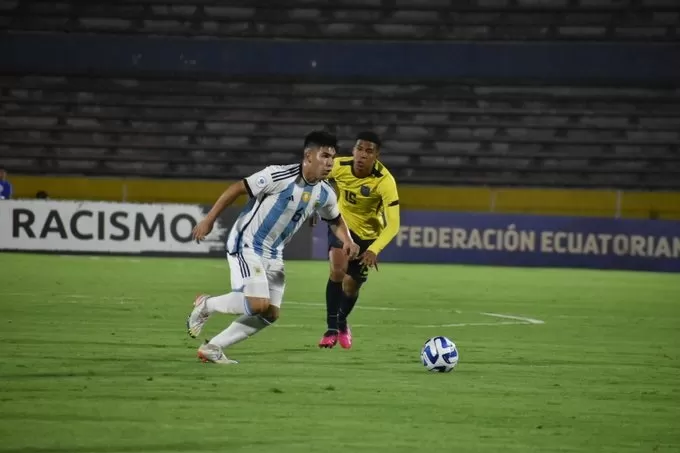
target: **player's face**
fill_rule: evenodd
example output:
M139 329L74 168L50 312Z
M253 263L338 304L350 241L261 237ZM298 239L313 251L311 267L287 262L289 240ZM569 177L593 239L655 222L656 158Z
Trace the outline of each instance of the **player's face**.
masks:
M309 161L311 177L318 181L319 180L327 178L331 171L333 166L333 161L336 151L333 147L319 147L309 153Z
M357 140L357 141L353 149L353 153L355 170L360 173L363 174L370 172L373 168L378 157L379 151L377 146L375 143L363 140Z

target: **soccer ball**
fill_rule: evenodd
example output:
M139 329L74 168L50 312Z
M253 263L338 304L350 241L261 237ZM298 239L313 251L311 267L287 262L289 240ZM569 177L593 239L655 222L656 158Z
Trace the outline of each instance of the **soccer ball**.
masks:
M457 364L459 359L459 355L456 345L448 338L442 336L438 336L429 339L422 348L421 355L422 362L428 371L439 372L449 372L453 370Z

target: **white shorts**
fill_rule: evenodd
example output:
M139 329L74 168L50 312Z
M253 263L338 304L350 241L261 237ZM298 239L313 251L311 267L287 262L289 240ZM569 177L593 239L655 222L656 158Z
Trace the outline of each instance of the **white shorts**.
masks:
M244 248L240 253L227 255L231 276L231 285L232 291L242 291L246 297L266 298L270 299L270 303L280 308L285 287L285 279L284 266L282 260L270 260L257 255L251 248Z

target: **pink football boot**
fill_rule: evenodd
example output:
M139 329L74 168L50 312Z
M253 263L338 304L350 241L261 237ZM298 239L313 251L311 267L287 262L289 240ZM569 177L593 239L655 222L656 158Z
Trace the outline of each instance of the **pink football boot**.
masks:
M346 329L347 330L342 331L342 330L339 332L338 339L340 346L345 349L350 349L352 345L352 336L350 326L349 328L349 324Z
M337 331L329 330L323 336L319 342L319 348L333 348L336 344L338 340L338 335Z

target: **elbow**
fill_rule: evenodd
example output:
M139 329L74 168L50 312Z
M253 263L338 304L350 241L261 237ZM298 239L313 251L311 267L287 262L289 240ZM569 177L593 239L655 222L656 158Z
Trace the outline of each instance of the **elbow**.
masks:
M400 225L399 222L395 222L394 226L389 229L390 239L390 240L394 239L397 235L400 229Z
M242 179L236 183L231 186L230 189L233 188L235 194L239 196L242 195L247 195L252 198L254 196L252 192L245 179Z
M341 227L345 225L344 220L340 214L338 214L335 218L329 219L325 219L322 217L323 220L333 227Z
M387 219L387 228L392 235L395 236L399 231L401 226L400 217L398 213L394 213L398 215L389 216Z

